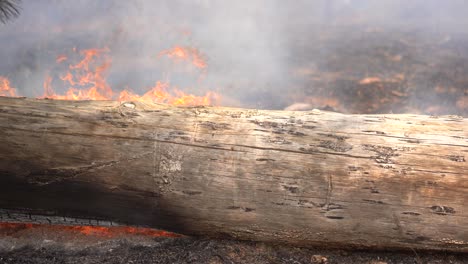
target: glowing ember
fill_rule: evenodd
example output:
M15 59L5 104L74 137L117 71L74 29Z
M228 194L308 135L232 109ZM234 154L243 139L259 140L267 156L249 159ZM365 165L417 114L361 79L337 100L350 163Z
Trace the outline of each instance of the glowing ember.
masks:
M0 224L0 234L5 233L10 234L19 232L25 230L38 229L56 232L67 232L73 235L80 234L87 236L92 236L112 238L113 237L133 235L156 237L173 237L171 238L181 237L181 235L170 232L148 228L121 226L110 227L96 226L77 226L55 225L46 225L27 223L14 223L4 222Z
M165 56L178 60L182 60L189 61L196 67L202 69L206 68L207 66L206 60L205 60L203 55L196 49L195 48L185 47L175 46L174 48L160 52L158 57Z
M16 95L16 89L11 87L10 84L10 82L6 77L0 76L0 96L6 96L15 97Z

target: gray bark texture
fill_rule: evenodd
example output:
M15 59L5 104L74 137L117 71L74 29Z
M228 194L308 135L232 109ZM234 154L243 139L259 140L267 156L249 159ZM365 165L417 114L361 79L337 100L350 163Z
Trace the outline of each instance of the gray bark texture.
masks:
M63 101L0 97L0 209L70 217L79 217L161 228L185 234L284 243L307 247L318 246L386 249L393 248L429 249L468 252L468 168L466 160L468 153L468 119L458 116L388 115L348 115L315 110L306 112L254 110L217 107L179 107L115 101Z

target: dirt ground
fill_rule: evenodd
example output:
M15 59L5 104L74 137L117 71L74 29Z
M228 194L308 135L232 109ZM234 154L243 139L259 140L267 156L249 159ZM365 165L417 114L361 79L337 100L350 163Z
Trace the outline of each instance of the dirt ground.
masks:
M255 91L256 94L246 94L245 103L251 107L256 105L261 108L280 109L297 102L309 104L313 108L317 108L345 113L366 114L411 113L415 114L444 115L450 114L468 116L468 34L463 33L423 31L418 28L382 28L365 25L316 28L300 29L288 32L288 42L291 47L288 59L290 65L289 82L284 85L284 90L267 88L263 91ZM256 102L250 102L248 98L255 98Z
M338 263L350 263L389 264L393 263L410 264L430 263L434 264L463 263L468 263L468 254L409 250L405 251L376 251L348 249L303 248L254 242L189 237L154 229L123 226L114 224L105 226L70 224L57 224L59 218L46 218L55 223L36 224L26 223L28 219L21 219L17 218L16 222L0 222L0 263L10 264L23 263L178 263L317 263L325 264ZM81 219L65 218L60 219L76 222ZM40 216L33 216L32 219L39 219Z
M31 230L23 230L7 235L3 234L0 238L0 263L14 264L19 263L75 263L79 264L92 263L296 263L345 263L371 263L375 264L394 263L411 264L428 263L436 264L459 263L468 263L468 255L444 253L411 251L407 252L376 252L366 251L311 249L306 249L260 243L185 237L174 238L154 237L142 235L128 235L110 238L97 235L79 235L56 230L53 232L47 227Z

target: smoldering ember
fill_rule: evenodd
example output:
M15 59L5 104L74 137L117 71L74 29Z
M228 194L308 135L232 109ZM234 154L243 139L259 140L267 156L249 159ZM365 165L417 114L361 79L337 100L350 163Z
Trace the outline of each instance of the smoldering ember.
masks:
M180 1L96 1L0 0L0 175L0 263L468 263L468 22L466 1L410 0L226 1L204 0Z

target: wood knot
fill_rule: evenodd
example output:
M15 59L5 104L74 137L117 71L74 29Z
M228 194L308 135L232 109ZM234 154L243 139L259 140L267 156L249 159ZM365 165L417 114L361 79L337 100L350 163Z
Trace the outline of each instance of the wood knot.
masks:
M123 107L134 109L136 108L136 105L132 102L124 102L120 105Z
M436 214L443 215L451 214L455 214L456 212L453 207L443 206L435 205L430 207L431 211Z

